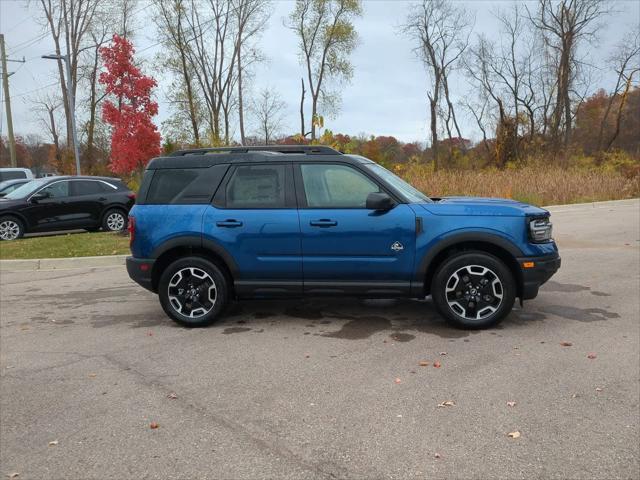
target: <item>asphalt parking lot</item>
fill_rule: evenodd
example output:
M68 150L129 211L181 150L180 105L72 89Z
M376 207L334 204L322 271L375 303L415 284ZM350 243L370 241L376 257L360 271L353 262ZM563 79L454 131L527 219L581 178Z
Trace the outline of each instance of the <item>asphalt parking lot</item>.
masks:
M19 473L19 478L554 478L640 478L639 414L640 380L640 201L632 201L552 208L552 217L564 267L523 310L516 309L499 328L475 333L448 328L438 317L430 301L392 302L324 299L305 301L252 301L234 305L222 322L206 329L180 329L163 314L156 297L130 281L123 267L26 272L2 272L0 280L0 475Z

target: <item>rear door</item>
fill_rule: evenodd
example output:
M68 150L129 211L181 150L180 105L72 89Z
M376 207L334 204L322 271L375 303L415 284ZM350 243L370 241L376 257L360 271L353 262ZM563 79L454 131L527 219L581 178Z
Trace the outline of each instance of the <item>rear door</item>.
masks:
M203 244L211 241L225 249L232 257L237 267L236 292L240 295L256 295L299 294L302 290L302 264L300 242L300 229L296 205L292 167L291 163L264 163L238 164L231 167L217 191L212 205L205 212L203 224Z
M99 181L95 180L70 180L70 190L69 207L73 212L75 225L79 227L94 227L99 225L101 220L100 215L107 199L106 185ZM116 190L110 187L114 192Z
M384 188L374 178L353 165L323 162L318 164L304 162L296 166L296 189L298 197L303 259L304 291L311 294L330 294L395 295L409 293L415 250L415 214L407 204L398 203L391 210L382 212L366 209L366 197L372 192L384 192Z

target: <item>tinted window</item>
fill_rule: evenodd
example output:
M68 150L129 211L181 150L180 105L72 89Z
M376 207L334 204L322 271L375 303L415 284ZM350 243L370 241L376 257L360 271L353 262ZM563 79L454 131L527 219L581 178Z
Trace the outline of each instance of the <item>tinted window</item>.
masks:
M2 171L4 172L0 172L0 181L10 180L17 179L22 179L27 178L27 176L25 172L21 171Z
M380 191L378 185L361 173L349 166L339 165L302 164L300 167L308 206L315 208L365 208L367 196L371 193Z
M140 191L139 204L204 204L209 203L228 167L227 163L205 168L148 170L145 174Z
M237 167L226 188L226 208L285 208L285 165L253 165Z
M22 183L18 183L16 184L12 184L0 189L0 192L3 193L7 194L15 190L21 186L25 184Z
M41 192L44 193L48 193L50 198L58 198L65 197L69 196L69 181L60 181L52 184L44 188Z
M74 181L71 183L73 195L77 196L90 195L95 195L104 193L107 190L103 187L107 187L100 182L96 181Z

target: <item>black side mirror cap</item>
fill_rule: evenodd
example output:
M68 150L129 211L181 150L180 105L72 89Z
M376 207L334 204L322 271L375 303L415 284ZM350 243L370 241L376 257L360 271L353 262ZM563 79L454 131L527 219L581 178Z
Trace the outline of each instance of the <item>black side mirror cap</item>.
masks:
M368 194L366 201L366 208L368 209L380 211L386 211L391 209L395 206L395 202L393 200L388 194L380 192L376 192Z
M31 196L30 201L36 203L41 200L42 200L46 199L50 197L50 194L43 192L39 192Z

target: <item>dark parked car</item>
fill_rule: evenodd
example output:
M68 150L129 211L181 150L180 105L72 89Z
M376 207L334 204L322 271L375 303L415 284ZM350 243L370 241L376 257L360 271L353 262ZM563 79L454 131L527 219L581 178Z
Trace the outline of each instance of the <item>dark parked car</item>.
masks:
M32 179L16 179L14 180L8 180L0 182L0 198L5 196L14 190L27 183Z
M107 231L120 231L126 229L128 212L135 202L135 193L128 189L121 180L107 177L75 176L73 177L53 177L34 180L18 188L0 199L0 240L11 240L19 238L25 233L75 229L97 230L101 228Z

